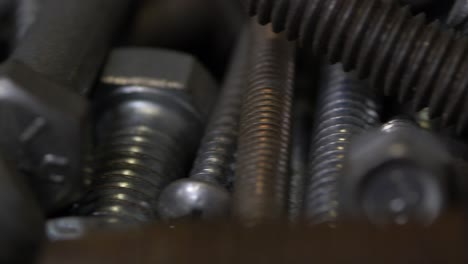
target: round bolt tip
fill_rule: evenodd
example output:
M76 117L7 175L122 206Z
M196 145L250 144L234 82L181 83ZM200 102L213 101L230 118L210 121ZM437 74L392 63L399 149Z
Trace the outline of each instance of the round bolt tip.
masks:
M158 204L158 208L159 216L164 219L196 218L201 219L210 219L223 217L228 214L230 201L230 195L227 190L217 185L211 183L190 179L181 179L171 184L161 193Z

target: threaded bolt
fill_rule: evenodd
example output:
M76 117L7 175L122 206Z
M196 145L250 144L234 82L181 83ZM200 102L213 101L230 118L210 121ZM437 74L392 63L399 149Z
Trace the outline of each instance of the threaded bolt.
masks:
M313 132L308 177L305 194L304 207L304 215L308 222L316 224L322 223L335 224L338 214L338 198L337 183L341 175L345 157L352 137L366 130L379 124L379 118L376 100L365 84L352 74L343 72L342 64L325 67L321 91L318 98L318 104L316 112L315 125Z
M216 218L226 216L229 210L230 196L226 189L228 183L227 176L233 173L231 165L234 161L234 155L236 151L242 98L247 74L249 41L247 31L241 37L232 58L232 62L228 71L223 88L200 147L189 178L179 180L169 185L162 193L158 204L161 217L170 219L186 217Z
M238 151L237 169L235 175L233 202L233 213L236 218L247 225L251 225L285 216L287 193L287 184L288 152L290 125L290 117L294 71L294 47L280 36L273 33L269 28L253 25L251 31L251 47L249 72L247 90L242 104Z
M204 124L216 95L214 82L205 70L190 56L170 51L132 48L113 51L102 79L103 85L97 90L96 101L96 125L97 150L95 156L94 174L90 190L77 209L78 215L86 217L72 217L68 219L59 219L49 225L49 231L59 239L78 236L90 229L141 223L158 219L157 200L163 188L173 181L185 176L188 172L203 132Z
M414 108L419 109L428 105L432 117L441 116L446 124L455 124L459 133L468 127L468 105L464 103L468 96L468 77L466 73L468 69L468 43L465 37L460 38L451 30L443 30L437 21L427 26L424 15L412 16L408 7L400 8L394 4L373 0L290 0L274 1L244 0L245 5L249 7L250 15L258 14L258 21L263 24L271 21L276 32L286 30L289 39L299 39L301 43L306 43L310 38L314 50L318 53L326 53L331 62L342 62L346 71L356 69L360 78L370 77L373 87L382 87L387 95L396 95L402 101L412 98Z

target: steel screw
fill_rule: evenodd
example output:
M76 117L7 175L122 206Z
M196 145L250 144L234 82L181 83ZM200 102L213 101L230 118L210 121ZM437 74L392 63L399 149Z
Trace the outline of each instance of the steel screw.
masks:
M49 225L50 233L59 233L58 238L69 238L69 233L78 232L77 236L95 227L146 222L158 219L157 200L162 189L172 181L184 177L190 167L191 159L195 154L207 118L216 95L214 82L205 70L190 56L165 50L133 49L115 50L111 56L102 79L103 85L98 89L96 97L97 129L97 149L95 157L95 171L90 190L77 210L79 215L91 216L95 218L71 218L65 221L59 219Z
M232 62L227 74L223 89L218 101L207 129L189 178L179 180L169 185L162 193L158 205L161 217L170 219L191 216L191 217L212 218L226 216L230 208L230 194L226 191L227 181L227 176L232 173L232 164L234 160L234 153L236 152L239 121L241 104L247 73L248 46L249 42L247 31L241 37L232 58Z
M269 28L252 25L251 31L250 56L251 60L249 68L248 84L242 106L239 138L237 168L235 175L233 202L233 212L235 217L247 225L257 224L259 222L283 217L286 209L288 172L290 117L294 71L294 47L280 36L272 32Z
M308 221L315 224L320 223L335 224L338 214L338 182L340 177L346 177L342 171L344 163L352 137L378 125L380 121L379 118L376 99L369 90L367 86L354 75L343 71L342 64L325 67L321 91L318 98L318 106L316 110L315 127L313 132L308 177L305 194L304 209L304 215Z
M468 43L465 37L460 38L451 30L443 30L438 22L426 26L424 14L412 17L408 7L400 8L394 4L373 0L293 0L275 1L243 0L251 15L258 14L258 21L263 24L272 21L275 32L286 30L289 39L299 39L302 44L311 39L314 50L318 53L327 53L331 62L342 62L346 71L356 69L359 77L370 77L373 87L382 87L386 94L396 94L401 101L413 98L413 105L416 110L428 105L432 116L441 116L446 124L456 123L458 132L465 130L468 125L468 105L464 103L468 96L468 57Z

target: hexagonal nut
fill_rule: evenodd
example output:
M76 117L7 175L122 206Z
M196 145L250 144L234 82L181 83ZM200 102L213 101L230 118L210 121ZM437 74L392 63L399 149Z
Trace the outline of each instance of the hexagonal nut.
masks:
M150 97L155 92L160 95L161 93L174 94L180 99L184 99L180 103L187 107L195 107L194 111L201 116L203 120L207 120L217 97L217 88L216 83L210 74L193 56L175 51L159 49L137 48L121 48L113 51L110 56L102 77L101 82L110 86L127 87L137 87L140 89L127 89L124 91L107 87L100 88L97 93L99 98L106 100L110 98L109 93L113 94L121 92L127 95L134 94L139 94L144 97ZM98 99L99 103L103 101Z
M402 161L406 164L419 168L430 175L431 186L445 186L446 176L450 173L451 159L446 147L428 132L416 128L412 129L405 128L387 133L377 130L362 134L353 139L348 152L343 170L343 174L339 181L340 205L343 212L346 217L357 218L361 218L361 201L364 188L374 174L389 165Z
M61 86L41 76L20 62L10 61L3 66L0 75L0 128L3 134L0 140L0 150L4 156L18 164L19 169L27 175L35 193L43 207L50 212L63 207L75 199L81 189L82 183L82 159L86 144L87 114L88 110L87 103L84 99L66 87Z

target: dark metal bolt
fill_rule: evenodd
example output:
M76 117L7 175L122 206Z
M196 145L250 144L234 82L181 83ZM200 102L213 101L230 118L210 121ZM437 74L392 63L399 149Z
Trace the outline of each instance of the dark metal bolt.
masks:
M351 218L369 221L377 225L397 224L401 225L410 222L429 224L439 217L446 205L448 189L447 180L453 172L451 168L451 157L444 145L430 133L419 128L407 120L396 119L386 124L380 130L365 132L353 140L344 167L345 174L340 180L340 200L344 219Z
M354 75L343 71L342 64L325 67L317 105L315 121L315 127L313 131L308 175L304 203L304 216L310 223L325 223L334 224L338 216L338 184L340 177L347 177L343 173L344 160L347 155L350 142L352 137L378 125L380 121L376 99L369 90L367 86Z
M105 0L87 1L65 0L43 0L43 4L38 13L36 21L27 31L10 57L2 66L0 74L0 126L3 136L0 140L0 150L5 156L17 163L21 171L27 175L43 207L50 213L67 206L81 194L83 182L82 172L83 158L87 152L88 139L88 105L86 99L81 96L93 86L111 43L120 24L123 20L132 1L128 0Z
M215 86L210 76L193 57L183 54L164 50L136 49L129 48L113 51L102 79L103 84L97 92L97 150L95 156L95 168L91 188L78 209L79 215L96 217L98 226L105 220L103 225L116 224L131 224L151 221L158 218L157 200L163 188L173 181L186 176L202 135L204 125L216 96ZM76 231L80 232L87 227L95 227L97 223L89 223L90 219L82 218ZM50 229L59 229L65 225L59 218ZM68 223L73 222L77 218L71 218ZM66 228L64 237L68 237Z
M213 218L226 216L230 208L230 195L226 189L228 182L227 176L232 173L232 165L237 146L237 140L242 98L246 81L248 61L248 35L246 31L241 37L232 58L232 62L224 83L223 88L201 144L200 148L189 178L176 181L168 186L161 195L158 205L161 217L169 219L188 217Z
M429 105L431 116L441 116L446 124L456 123L459 133L468 127L468 105L464 104L468 96L468 51L468 43L466 37L460 38L453 31L442 29L438 22L426 25L424 14L412 17L408 7L401 8L394 4L373 0L282 0L275 1L243 0L251 15L258 14L258 21L263 24L272 21L275 32L286 30L289 39L299 39L303 44L311 40L313 48L317 53L328 54L330 62L342 62L346 71L356 69L359 77L370 77L373 87L380 87L388 94L398 95L401 102L412 97L415 110Z
M235 217L247 225L255 224L259 222L276 219L285 216L287 200L287 194L290 118L294 70L294 47L282 37L272 32L270 28L257 26L252 24L251 32L250 55L251 59L249 68L248 83L242 105L237 162L236 167L233 200L233 212Z

